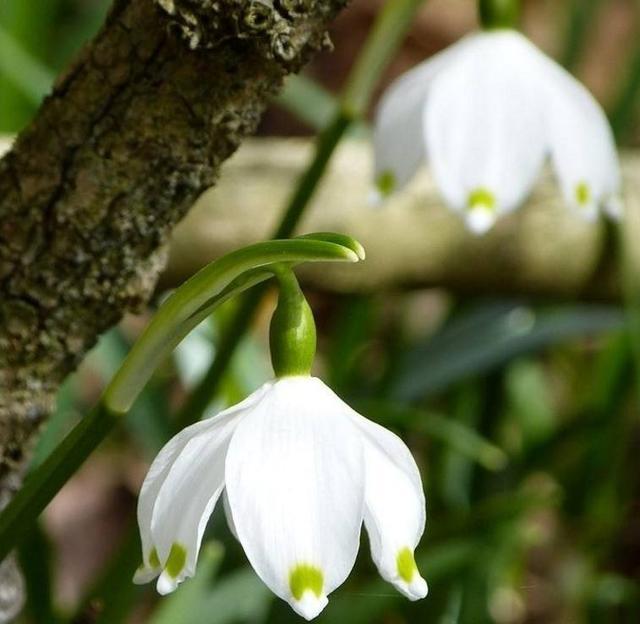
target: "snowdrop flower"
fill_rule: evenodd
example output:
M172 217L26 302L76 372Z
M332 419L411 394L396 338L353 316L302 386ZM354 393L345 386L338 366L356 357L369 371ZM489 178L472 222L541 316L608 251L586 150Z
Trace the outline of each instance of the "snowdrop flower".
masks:
M461 214L472 231L482 233L489 229L499 216L517 208L530 192L545 160L549 155L567 205L589 220L595 219L601 207L615 217L619 212L620 173L612 132L601 108L586 88L514 29L500 27L470 35L400 77L385 93L378 109L374 137L376 187L383 197L405 186L424 160L430 163L435 182L448 205ZM492 3L481 1L481 9Z
M229 527L242 545L253 568L268 587L307 620L316 617L327 604L327 595L343 583L353 566L358 551L362 522L368 531L373 559L382 576L411 600L425 597L428 587L416 568L414 552L425 526L425 503L419 471L407 447L396 435L356 413L318 379L308 375L315 348L314 323L304 299L301 315L281 291L280 302L272 323L271 351L277 378L263 385L243 402L183 430L164 447L153 462L140 493L138 515L143 551L143 564L135 575L135 582L147 582L157 577L157 589L162 595L175 590L179 583L194 574L204 530L216 504L222 497Z

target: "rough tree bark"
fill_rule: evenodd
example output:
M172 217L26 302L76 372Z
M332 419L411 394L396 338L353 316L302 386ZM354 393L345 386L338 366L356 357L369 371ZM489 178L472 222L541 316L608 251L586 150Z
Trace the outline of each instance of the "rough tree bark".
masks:
M146 301L164 261L163 247L171 230L203 190L214 183L219 166L254 129L270 95L279 88L285 75L299 69L313 53L329 45L325 27L347 0L116 0L105 26L55 86L32 123L0 163L0 489L6 496L22 467L31 438L50 411L59 384L74 368L103 331L117 322L125 311L137 308Z

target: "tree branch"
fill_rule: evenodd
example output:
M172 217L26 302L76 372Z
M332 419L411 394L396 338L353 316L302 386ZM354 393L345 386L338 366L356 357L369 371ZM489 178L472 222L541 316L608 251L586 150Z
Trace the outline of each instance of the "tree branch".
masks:
M345 271L340 266L305 267L301 277L306 283L330 290L371 292L383 289L431 286L469 294L530 295L541 298L572 299L617 299L622 294L617 255L604 222L590 223L568 210L550 173L544 174L527 206L500 220L489 234L479 238L467 232L459 218L444 206L432 181L423 173L406 189L377 209L368 205L371 175L371 145L365 141L354 140L342 142L305 217L301 231L340 230L357 238L367 249L367 261ZM168 267L162 278L161 287L171 287L181 282L206 263L236 247L263 239L273 227L287 194L313 147L306 139L250 139L225 167L219 186L206 192L174 234ZM622 159L625 181L625 204L630 214L640 214L640 181L637 154L625 154ZM225 215L234 213L232 221Z
M56 85L31 124L0 163L0 478L6 488L9 476L19 470L32 435L49 412L58 387L104 330L116 323L124 312L144 304L164 263L164 245L172 229L203 190L214 183L220 165L254 129L269 96L280 87L284 75L297 69L314 53L327 45L326 25L346 0L158 0L116 0L105 26Z

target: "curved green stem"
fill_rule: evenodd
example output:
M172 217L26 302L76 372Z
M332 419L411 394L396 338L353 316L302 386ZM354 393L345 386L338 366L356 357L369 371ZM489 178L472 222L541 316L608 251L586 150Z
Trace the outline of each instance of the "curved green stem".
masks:
M113 412L125 413L159 364L191 330L224 300L266 279L267 275L256 271L271 264L286 262L295 263L314 261L359 261L358 255L350 248L331 242L307 238L259 243L231 253L205 267L174 292L158 311L141 337L136 343L104 393L104 404Z
M115 427L136 398L156 368L188 332L211 313L214 308L231 297L272 276L269 266L285 263L296 264L303 262L336 261L358 262L361 245L347 237L319 234L316 240L312 235L306 238L260 243L231 253L208 265L177 290L162 306L134 346L104 393L100 402L68 435L40 466L33 471L22 488L14 497L0 515L0 562L30 529L33 522L66 482Z
M319 134L312 162L299 180L279 225L273 234L273 238L285 238L292 235L317 187L337 146L351 125L365 114L373 91L382 73L395 53L418 10L427 0L393 0L387 2L379 16L348 78L335 115L324 131ZM192 392L176 417L176 428L181 428L200 419L217 391L220 383L242 338L249 327L265 291L258 287L246 296L218 345L215 358L202 379Z
M365 43L347 80L345 88L340 100L342 109L352 116L357 117L365 115L374 90L380 77L397 50L408 30L419 8L424 4L426 0L388 0L376 21L370 34Z

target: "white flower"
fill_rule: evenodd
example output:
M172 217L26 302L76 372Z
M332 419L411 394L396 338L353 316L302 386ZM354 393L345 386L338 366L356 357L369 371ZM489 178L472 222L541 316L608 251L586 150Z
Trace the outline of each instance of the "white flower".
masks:
M550 156L567 204L589 219L595 219L600 207L616 216L619 209L620 172L613 137L603 111L588 91L567 72L514 30L497 29L471 35L403 75L385 93L378 110L375 131L375 173L378 191L384 196L404 186L424 160L429 160L436 183L448 204L463 215L469 228L478 233L486 232L500 215L515 209L528 195L546 157Z
M317 616L327 603L327 595L343 583L352 568L358 550L362 521L368 530L374 560L382 576L412 600L426 596L428 587L417 570L413 553L425 527L425 503L419 471L408 449L397 436L353 411L317 378L296 375L269 382L241 403L213 417L184 429L161 450L151 467L140 492L138 514L143 550L143 565L136 574L135 582L147 582L159 575L157 590L163 594L173 591L182 580L193 575L205 526L223 491L228 524L241 543L252 566L267 586L307 620Z

